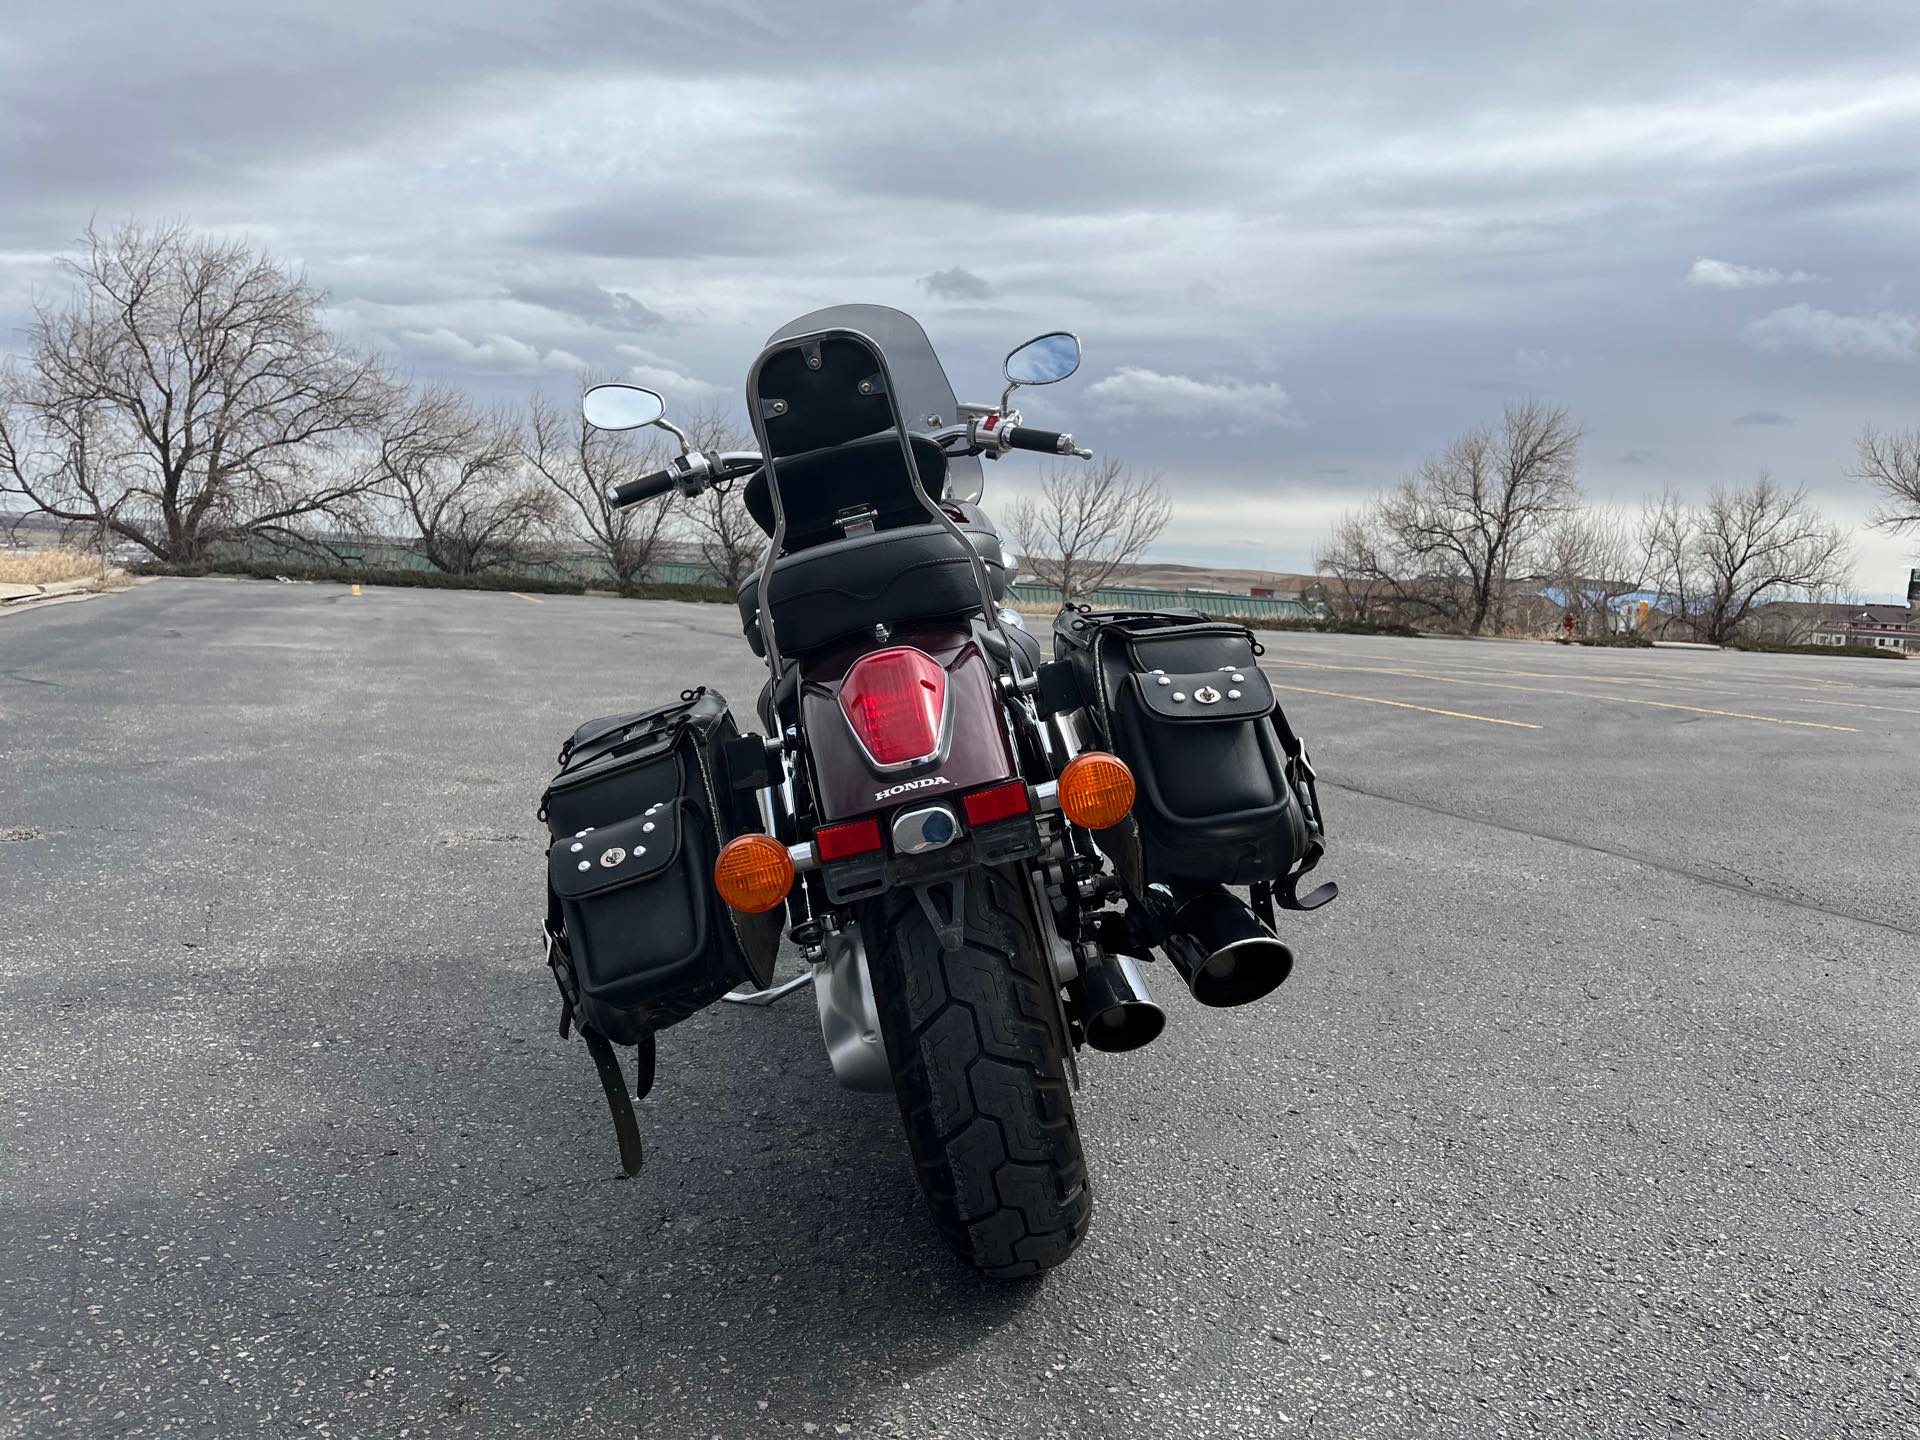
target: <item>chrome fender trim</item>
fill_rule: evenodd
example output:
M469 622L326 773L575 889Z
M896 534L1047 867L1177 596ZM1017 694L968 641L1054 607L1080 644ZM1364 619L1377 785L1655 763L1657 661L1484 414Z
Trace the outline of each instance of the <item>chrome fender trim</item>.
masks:
M837 1082L846 1089L869 1093L894 1094L892 1074L879 1022L863 942L857 925L826 933L822 958L813 964L814 989L824 1044Z

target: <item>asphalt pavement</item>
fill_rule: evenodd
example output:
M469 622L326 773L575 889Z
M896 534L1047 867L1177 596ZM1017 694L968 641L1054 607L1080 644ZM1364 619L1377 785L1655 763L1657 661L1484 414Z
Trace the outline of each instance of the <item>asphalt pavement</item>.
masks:
M836 1089L804 994L766 1011L716 1007L663 1036L659 1087L640 1107L647 1168L623 1180L592 1069L579 1042L562 1042L540 948L542 830L533 813L559 741L577 720L715 684L747 715L760 678L730 609L607 599L164 580L109 597L0 617L0 1435L956 1436L1880 1436L1920 1434L1920 997L1920 663L1271 634L1265 661L1322 774L1341 900L1286 925L1302 964L1270 1001L1205 1011L1153 966L1170 1028L1144 1052L1085 1056L1078 1105L1096 1192L1094 1232L1074 1260L1037 1284L984 1284L945 1252L924 1216L890 1102Z

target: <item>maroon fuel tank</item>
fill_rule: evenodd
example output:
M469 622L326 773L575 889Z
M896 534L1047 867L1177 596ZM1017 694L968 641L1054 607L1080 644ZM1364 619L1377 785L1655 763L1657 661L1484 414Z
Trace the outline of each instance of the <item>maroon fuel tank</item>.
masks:
M812 762L815 791L821 820L838 820L895 808L906 800L949 795L1012 778L1018 773L999 708L992 665L966 621L904 625L887 640L853 639L801 660L799 703L802 729ZM946 672L950 732L944 758L903 772L882 772L869 760L839 703L841 685L854 663L868 653L908 645L930 655Z

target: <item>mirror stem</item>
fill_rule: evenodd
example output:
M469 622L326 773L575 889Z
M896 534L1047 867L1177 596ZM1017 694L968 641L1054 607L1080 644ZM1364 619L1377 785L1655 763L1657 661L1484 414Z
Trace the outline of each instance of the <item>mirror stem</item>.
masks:
M668 432L679 441L683 453L689 453L692 449L690 440L686 433L663 416L653 422L653 425Z

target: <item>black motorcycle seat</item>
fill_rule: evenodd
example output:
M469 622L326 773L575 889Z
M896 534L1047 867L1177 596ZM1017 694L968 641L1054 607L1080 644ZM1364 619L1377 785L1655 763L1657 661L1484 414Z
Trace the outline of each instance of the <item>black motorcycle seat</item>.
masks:
M775 561L770 582L772 616L780 649L787 656L800 655L881 624L891 628L905 622L962 615L980 610L980 596L970 560L944 526L932 523L878 531L804 549ZM961 532L986 565L995 600L1003 598L1012 577L999 534L977 512L960 525ZM765 653L759 629L760 573L757 568L737 593L743 633L757 656Z

